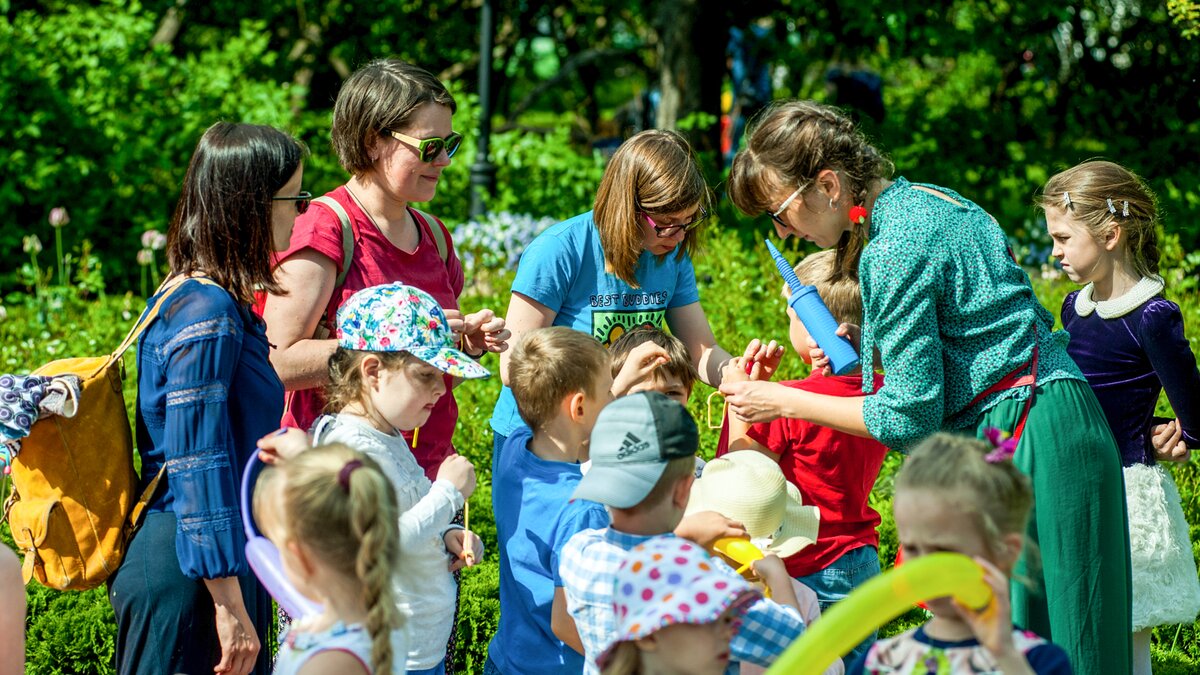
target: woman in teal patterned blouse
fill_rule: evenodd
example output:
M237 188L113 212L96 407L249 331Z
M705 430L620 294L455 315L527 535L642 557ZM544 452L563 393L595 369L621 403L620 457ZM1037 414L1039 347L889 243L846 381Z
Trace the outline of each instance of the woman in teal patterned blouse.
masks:
M902 452L938 429L978 434L993 426L1019 437L1016 464L1034 480L1035 505L1027 533L1038 553L1018 566L1016 577L1032 584L1013 583L1013 622L1065 647L1078 673L1129 673L1130 613L1128 536L1119 455L1105 418L1083 375L1065 351L1066 333L1053 331L1054 318L1038 303L1025 272L1014 262L1001 229L989 213L952 190L891 177L893 168L843 113L817 103L781 102L764 112L732 166L729 196L743 213L770 215L779 237L797 236L837 251L837 273L859 278L864 309L861 342L864 361L877 353L887 377L880 392L860 398L833 398L761 381L722 385L732 412L750 423L788 416L875 439Z

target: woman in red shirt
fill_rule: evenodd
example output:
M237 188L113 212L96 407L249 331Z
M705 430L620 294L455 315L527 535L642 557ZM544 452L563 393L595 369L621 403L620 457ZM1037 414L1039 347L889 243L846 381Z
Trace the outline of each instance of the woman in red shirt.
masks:
M353 175L348 182L319 199L297 221L289 249L280 255L276 278L285 293L267 296L262 311L273 348L271 360L289 393L283 424L307 429L326 404L319 389L328 383L328 361L337 346L329 327L335 325L337 308L356 291L379 284L401 282L427 291L440 303L461 338L462 349L474 357L505 350L508 334L503 319L487 309L464 315L457 304L464 285L463 270L445 226L440 221L409 206L434 198L440 177L462 140L450 124L457 104L439 80L423 69L396 59L382 59L367 64L346 80L335 103L331 140L342 166ZM448 393L440 399L415 444L412 433L405 435L418 461L432 481L441 462L456 451L450 442L459 412L448 380ZM353 243L344 240L343 214L348 224Z

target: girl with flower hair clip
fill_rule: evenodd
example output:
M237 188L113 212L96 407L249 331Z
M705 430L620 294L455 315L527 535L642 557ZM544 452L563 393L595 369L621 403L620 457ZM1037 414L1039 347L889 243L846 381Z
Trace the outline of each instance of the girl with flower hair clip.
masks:
M1049 179L1040 200L1054 244L1053 253L1070 279L1084 287L1068 295L1061 308L1062 325L1072 335L1066 350L1085 374L1103 409L1121 453L1130 536L1133 609L1134 673L1150 673L1150 628L1159 625L1192 622L1200 610L1200 586L1180 497L1172 476L1158 461L1187 461L1191 450L1200 446L1200 371L1186 336L1179 307L1163 297L1164 280L1157 274L1159 257L1156 239L1157 213L1155 196L1138 176L1111 161L1087 161ZM1154 418L1155 405L1164 389L1177 420Z
M946 596L926 603L933 617L922 626L877 642L847 669L848 675L867 673L983 673L1065 675L1074 672L1065 651L1033 633L1015 628L1010 615L1010 580L1025 543L1024 534L1034 500L1031 482L1012 462L1017 443L992 427L984 431L987 441L948 433L936 433L914 448L895 478L894 513L898 537L906 562L934 552L956 552L973 558L983 569L983 577L994 593L990 603L981 609L967 607Z

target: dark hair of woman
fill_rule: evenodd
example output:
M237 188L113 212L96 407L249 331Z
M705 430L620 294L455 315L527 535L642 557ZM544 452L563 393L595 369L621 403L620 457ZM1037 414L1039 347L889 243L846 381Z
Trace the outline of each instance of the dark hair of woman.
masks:
M281 292L273 277L272 197L293 177L307 151L296 139L270 126L219 122L207 129L198 143L185 176L179 201L168 231L167 257L172 274L203 274L219 284L243 304L251 302L255 291Z

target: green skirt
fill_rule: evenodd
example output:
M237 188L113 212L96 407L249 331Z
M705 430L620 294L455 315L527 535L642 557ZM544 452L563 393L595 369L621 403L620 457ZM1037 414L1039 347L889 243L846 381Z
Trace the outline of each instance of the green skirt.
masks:
M1013 462L1032 479L1035 501L1027 533L1029 541L1015 571L1012 589L1013 623L1060 645L1069 654L1075 673L1125 675L1131 671L1131 576L1126 504L1119 452L1100 406L1086 382L1062 379L1039 385ZM979 436L989 426L1012 432L1024 408L1024 401L1004 400L982 414L977 429Z

